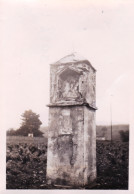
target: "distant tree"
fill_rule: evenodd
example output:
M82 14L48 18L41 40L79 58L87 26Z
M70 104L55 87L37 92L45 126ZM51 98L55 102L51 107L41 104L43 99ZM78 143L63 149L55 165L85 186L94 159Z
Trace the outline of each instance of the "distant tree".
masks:
M124 142L128 142L129 140L129 131L128 130L126 131L121 130L119 131L121 138L121 140Z
M20 136L28 136L29 133L33 133L33 135L37 137L41 137L43 133L44 132L42 132L39 130L40 126L42 123L39 118L39 115L33 112L31 111L33 110L26 110L22 115L22 122L23 120L21 127L17 130L16 131L16 135L18 136L22 135Z
M10 128L6 133L7 136L15 136L16 134L16 130L15 130L12 128Z

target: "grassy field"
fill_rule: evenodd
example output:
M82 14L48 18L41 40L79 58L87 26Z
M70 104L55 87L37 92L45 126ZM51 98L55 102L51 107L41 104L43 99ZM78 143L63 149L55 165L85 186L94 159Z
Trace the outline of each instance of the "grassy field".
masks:
M38 145L42 144L47 145L47 138L43 137L34 137L20 136L7 136L6 139L7 144L13 144L11 145L16 144L21 144L19 143L24 144L26 144L24 143L29 144L27 145L34 143L32 144Z
M6 183L7 181L7 189L55 189L55 186L48 186L46 183L46 173L47 151L47 141L42 140L38 141L29 142L25 140L25 144L24 142L18 143L18 140L14 141L7 141L7 177ZM91 189L128 189L128 143L119 142L97 141L97 180L96 185ZM90 189L87 187L85 188L77 188L80 189Z

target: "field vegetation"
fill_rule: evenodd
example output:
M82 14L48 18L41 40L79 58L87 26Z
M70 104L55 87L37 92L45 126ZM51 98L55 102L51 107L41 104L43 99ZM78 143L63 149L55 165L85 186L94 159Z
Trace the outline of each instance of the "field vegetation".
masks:
M46 176L47 154L47 141L36 141L28 143L28 142L23 143L23 142L19 143L14 141L7 141L7 158L6 156L7 168L6 167L7 174L6 179L7 185L7 189L55 189L55 186L48 186L46 182ZM97 141L97 179L96 184L91 189L128 189L128 142L121 142L117 141L113 142L107 141ZM83 188L77 188L80 189L89 189L87 185L87 187Z

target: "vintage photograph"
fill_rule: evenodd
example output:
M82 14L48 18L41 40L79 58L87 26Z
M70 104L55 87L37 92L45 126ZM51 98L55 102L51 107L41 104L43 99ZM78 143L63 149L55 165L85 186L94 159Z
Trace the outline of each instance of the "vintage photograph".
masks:
M130 109L129 105L130 95L130 79L132 75L132 62L133 50L131 46L134 32L133 17L134 2L125 0L113 1L115 0L93 0L48 0L0 0L0 24L1 30L0 34L1 70L0 82L2 94L1 96L2 124L2 129L5 133L6 159L5 172L6 190L58 190L125 190L129 191L130 187L129 177L130 145Z

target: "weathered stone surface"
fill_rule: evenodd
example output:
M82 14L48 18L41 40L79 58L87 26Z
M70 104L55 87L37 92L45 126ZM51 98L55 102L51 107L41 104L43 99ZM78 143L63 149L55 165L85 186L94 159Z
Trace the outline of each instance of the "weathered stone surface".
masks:
M63 65L51 65L50 84L50 89L51 87L50 94L50 103L58 103L63 102L61 103L68 101L68 102L72 101L77 102L86 102L91 105L94 105L95 107L95 70L88 65L88 64L79 62L81 63L79 63L74 64L70 63Z
M57 108L51 108L50 111L50 127L48 145L49 145L48 158L48 163L47 173L48 177L52 178L53 177L55 183L60 184L61 184L61 180L62 180L68 184L72 184L77 182L77 184L83 184L83 168L81 168L81 165L83 165L83 145L84 135L82 138L82 134L84 130L84 124L83 126L84 118L84 111L83 107L63 108L59 107Z
M90 110L86 107L84 107L84 165L85 169L84 178L84 184L90 184L90 182L94 181L96 177L96 134L95 117L95 112L94 110Z
M63 185L85 185L89 184L95 180L96 176L96 139L95 116L95 112L96 108L95 101L95 70L86 59L85 61L70 62L66 59L63 64L58 63L51 65L50 86L50 94L49 117L48 147L47 166L47 175L48 183L52 184L51 183Z

